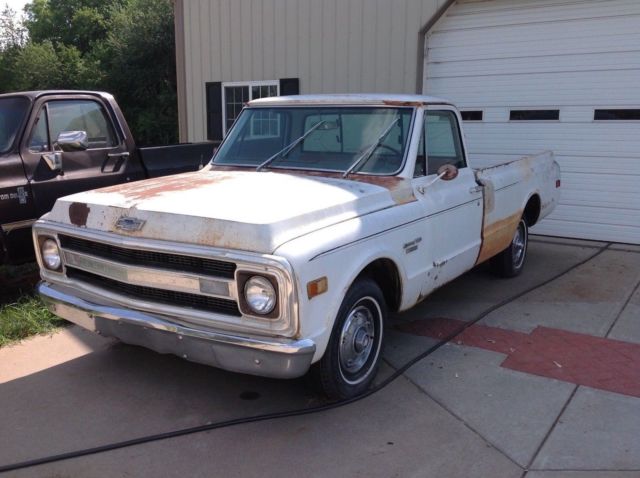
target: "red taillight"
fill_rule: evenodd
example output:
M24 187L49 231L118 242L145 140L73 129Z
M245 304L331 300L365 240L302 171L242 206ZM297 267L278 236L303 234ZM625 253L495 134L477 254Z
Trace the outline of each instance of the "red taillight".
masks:
M559 179L557 179L555 184L556 188L559 188L561 185L561 180Z

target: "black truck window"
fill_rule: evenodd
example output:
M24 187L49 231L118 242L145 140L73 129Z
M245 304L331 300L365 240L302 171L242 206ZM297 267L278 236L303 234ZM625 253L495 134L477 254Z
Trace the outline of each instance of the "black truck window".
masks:
M87 100L56 100L48 102L49 124L50 137L55 140L62 131L83 131L87 132L89 143L89 149L109 148L117 145L116 137L111 124L101 105L95 101Z
M33 129L29 143L29 150L36 153L50 151L50 142L48 134L49 129L48 126L48 122L45 108L42 108L39 113L35 123Z
M18 131L21 126L29 107L29 100L24 97L10 97L0 99L0 153L4 153L10 150L16 138Z

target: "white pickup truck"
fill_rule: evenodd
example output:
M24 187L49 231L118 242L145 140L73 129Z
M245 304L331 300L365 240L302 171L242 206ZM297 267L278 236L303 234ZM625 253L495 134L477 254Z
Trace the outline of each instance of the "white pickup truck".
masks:
M362 393L371 383L380 360L385 322L390 311L405 311L446 283L488 259L501 276L514 276L524 268L529 228L551 212L559 198L559 167L549 152L481 170L468 165L458 110L444 99L409 95L318 95L269 98L249 102L208 166L200 171L85 192L59 199L52 211L36 223L33 232L42 278L38 291L55 314L100 334L232 371L281 378L297 377L311 371L327 396L340 399Z

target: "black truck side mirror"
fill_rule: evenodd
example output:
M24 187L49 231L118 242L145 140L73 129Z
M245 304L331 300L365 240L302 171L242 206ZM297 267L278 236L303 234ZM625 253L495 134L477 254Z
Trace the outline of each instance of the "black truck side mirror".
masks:
M85 151L89 146L87 131L61 131L59 134L55 144L59 148L64 152Z

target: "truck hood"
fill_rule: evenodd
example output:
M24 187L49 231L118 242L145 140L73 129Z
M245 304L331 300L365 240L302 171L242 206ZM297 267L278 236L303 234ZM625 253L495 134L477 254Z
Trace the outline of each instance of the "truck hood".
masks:
M410 182L401 178L368 176L352 180L321 176L279 172L225 171L202 170L198 172L136 182L76 194L59 199L47 219L55 222L124 235L264 253L271 253L281 245L290 240L328 226L379 210L415 200ZM139 230L124 230L116 224L123 216L138 219Z

